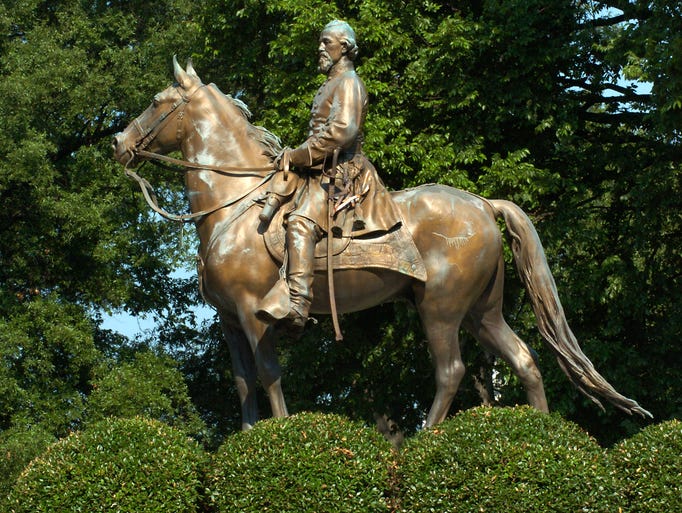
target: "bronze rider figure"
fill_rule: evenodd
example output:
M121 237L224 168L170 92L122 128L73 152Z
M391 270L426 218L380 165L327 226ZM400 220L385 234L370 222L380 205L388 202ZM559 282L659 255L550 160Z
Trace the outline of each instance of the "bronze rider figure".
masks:
M400 215L375 169L362 152L363 135L362 131L368 104L368 96L364 83L355 72L354 61L359 52L354 31L345 21L334 20L326 25L320 35L318 50L318 70L328 77L313 99L308 136L304 143L294 149L285 148L277 159L278 171L285 171L294 165L302 176L302 189L296 195L298 201L287 217L286 242L290 310L286 318L294 330L301 330L307 321L312 299L313 265L315 246L332 227L328 227L328 196L331 186L335 201L335 214L343 210L353 213L351 236L355 237L389 230L400 223ZM273 189L261 215L263 221L269 221L280 202L277 191ZM258 313L267 318L267 306ZM333 170L333 161L338 165Z

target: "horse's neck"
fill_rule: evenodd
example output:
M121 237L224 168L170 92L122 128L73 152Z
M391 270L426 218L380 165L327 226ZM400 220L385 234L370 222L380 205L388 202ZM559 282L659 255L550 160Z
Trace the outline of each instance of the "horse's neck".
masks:
M246 168L265 167L271 162L256 142L249 137L247 122L238 113L230 112L233 106L228 106L200 119L190 116L186 121L185 138L181 148L185 159L197 163L232 168L236 170ZM221 203L246 193L258 184L263 178L254 175L242 174L238 171L231 173L224 173L208 170L196 170L187 172L186 186L192 212L196 212L210 209ZM197 109L205 113L205 109Z
M259 144L251 137L248 123L233 105L212 105L209 110L206 105L193 102L188 105L184 121L185 133L182 150L185 159L196 163L235 169L252 168L266 168L270 163L270 158L265 155ZM224 224L230 220L243 201L249 201L259 194L257 187L263 181L263 177L238 171L224 173L210 170L191 170L186 173L186 189L192 212L198 212L219 209L198 221L197 227L201 245L205 249L213 238L216 231L225 229Z

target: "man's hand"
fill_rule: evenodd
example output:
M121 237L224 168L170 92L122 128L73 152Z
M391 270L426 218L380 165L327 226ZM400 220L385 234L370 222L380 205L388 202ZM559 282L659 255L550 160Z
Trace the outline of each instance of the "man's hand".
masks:
M291 158L290 157L291 148L287 147L283 149L275 159L275 166L277 170L286 173L289 171Z

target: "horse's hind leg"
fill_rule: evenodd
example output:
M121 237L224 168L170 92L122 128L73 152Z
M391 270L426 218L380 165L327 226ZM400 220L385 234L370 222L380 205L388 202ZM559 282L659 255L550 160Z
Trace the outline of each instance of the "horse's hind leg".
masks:
M431 358L435 369L436 393L426 421L427 428L443 421L447 415L460 383L465 373L465 368L462 360L459 343L459 317L453 312L441 312L436 302L423 302L418 307L423 326L428 340Z
M493 312L487 312L483 317L472 321L468 320L464 322L467 330L475 336L483 346L508 363L514 373L522 382L526 391L528 403L539 410L545 412L549 411L541 375L529 348L509 327L501 314L497 315Z
M464 327L486 348L509 364L514 374L518 376L526 390L528 403L540 411L548 412L548 407L541 375L530 349L513 331L504 320L502 313L503 261L497 271L491 282L490 286L464 320Z

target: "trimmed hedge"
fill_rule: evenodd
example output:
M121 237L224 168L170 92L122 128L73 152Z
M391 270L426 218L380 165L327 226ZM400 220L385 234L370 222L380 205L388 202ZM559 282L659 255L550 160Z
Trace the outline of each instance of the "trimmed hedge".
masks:
M620 480L620 488L624 498L623 512L668 513L682 511L682 421L672 420L658 424L649 426L637 434L614 447L608 452L615 471Z
M197 511L200 495L201 471L207 463L207 457L199 445L179 431L160 422L146 419L112 419L95 424L84 431L75 433L51 446L42 456L33 461L19 477L9 497L8 506L11 513L62 512L115 512L176 513Z
M682 511L682 422L675 420L653 425L606 451L577 426L555 414L543 414L529 407L472 409L407 440L401 455L374 429L335 415L305 414L259 422L251 431L230 436L212 459L180 430L150 419L107 419L50 446L20 474L1 510L11 512L221 512L410 512L618 512L625 513ZM37 429L27 432L6 431L0 435L1 448L7 452L7 487L27 459L47 445L50 435Z
M210 502L217 512L274 512L319 513L384 512L389 510L387 493L391 486L391 473L394 463L390 444L375 430L339 416L305 413L282 419L273 419L257 423L252 430L234 435L226 441L215 456L208 480Z
M529 407L509 408L477 408L463 412L433 429L423 431L406 442L400 469L401 511L414 513L450 511L465 512L537 512L618 511L618 495L615 479L607 467L605 453L596 442L577 426L555 414L543 414Z

